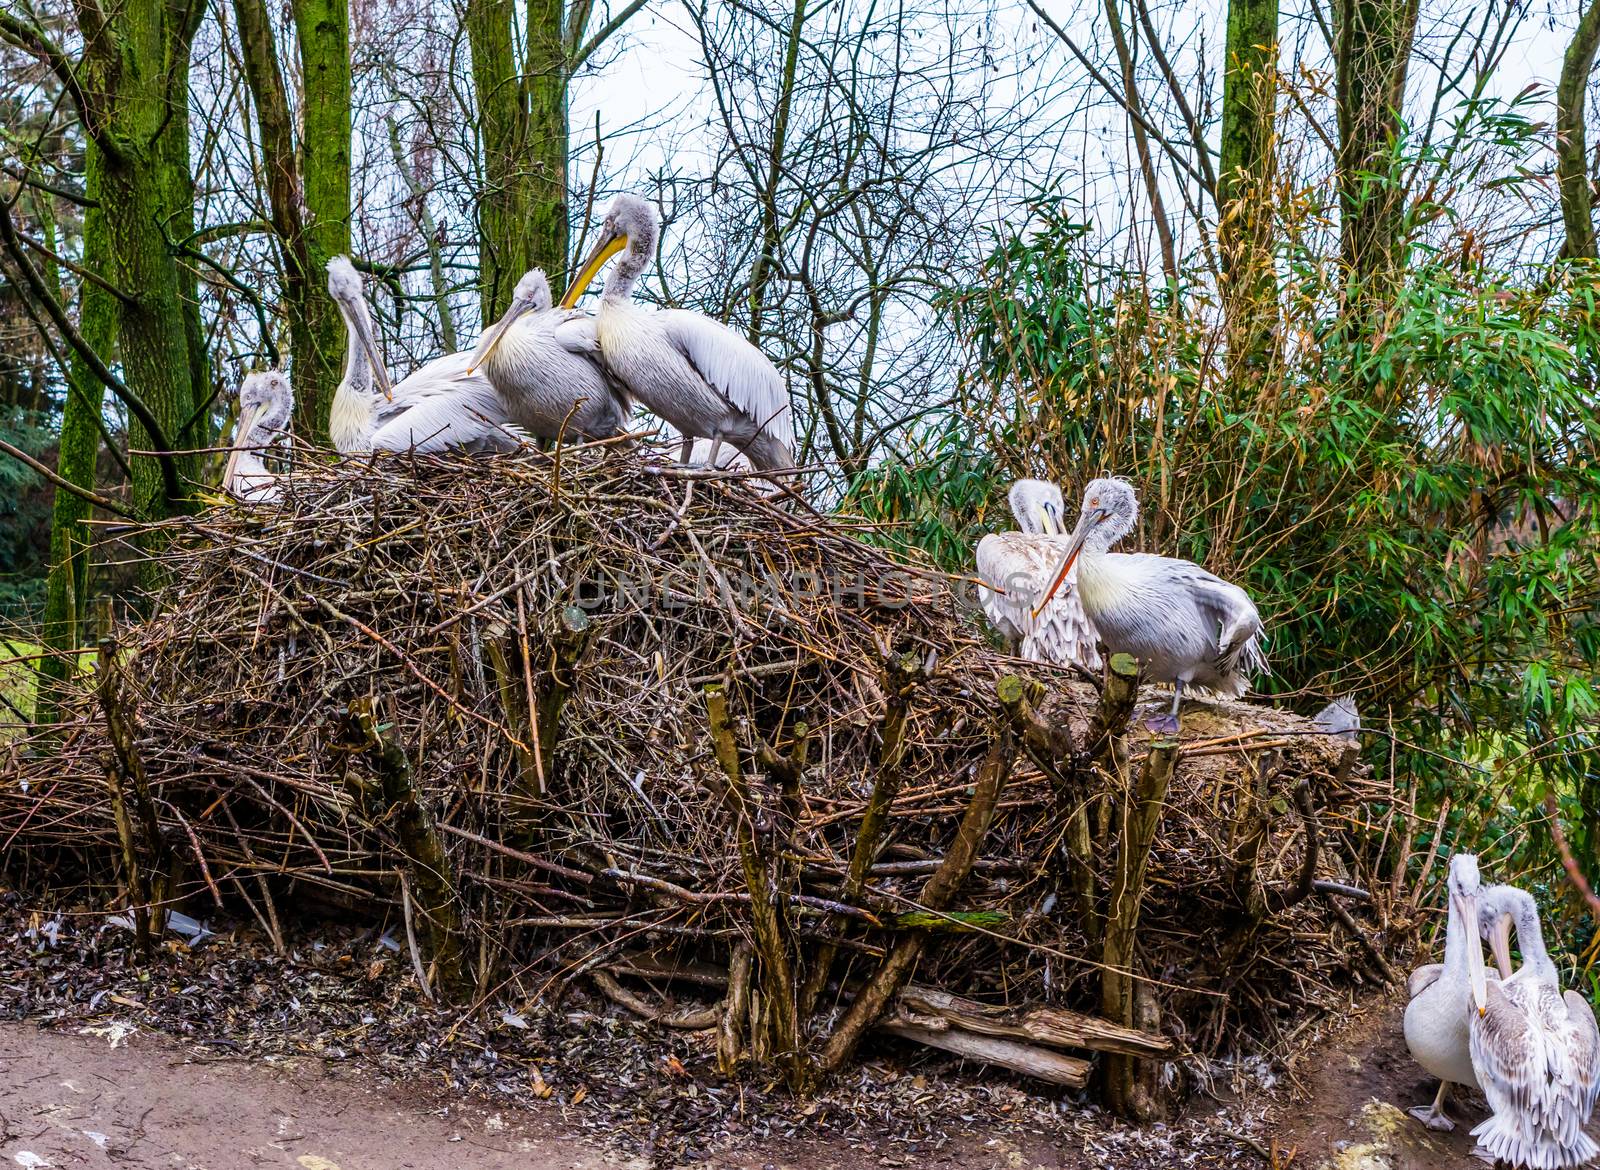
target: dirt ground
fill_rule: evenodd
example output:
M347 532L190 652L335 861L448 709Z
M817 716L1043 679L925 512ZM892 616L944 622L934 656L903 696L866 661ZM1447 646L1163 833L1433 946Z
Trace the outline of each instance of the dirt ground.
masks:
M162 1035L124 1025L84 1025L73 1031L49 1031L22 1020L0 1024L0 1163L28 1168L62 1167L203 1170L281 1166L312 1170L404 1170L443 1167L534 1170L650 1170L643 1158L608 1151L578 1130L572 1104L540 1103L502 1106L443 1092L423 1079L396 1080L366 1069L304 1057L253 1060L212 1054ZM1287 1089L1267 1107L1263 1147L1228 1162L1277 1170L1452 1170L1474 1167L1468 1130L1483 1113L1482 1100L1468 1094L1453 1109L1461 1125L1451 1134L1428 1133L1403 1112L1429 1098L1433 1086L1407 1058L1399 1028L1400 1004L1377 1003L1330 1036L1303 1062L1299 1093ZM1093 1166L1221 1166L1213 1156L1198 1158L1180 1131L1227 1121L1214 1105L1198 1105L1171 1134L1170 1155L1157 1153L1163 1130L1147 1133L1135 1154L1074 1127L1052 1142L997 1128L909 1162L932 1170L986 1167L1008 1170L1077 1170ZM721 1170L842 1170L908 1163L869 1142L824 1138L803 1142L758 1143L714 1155L699 1164Z

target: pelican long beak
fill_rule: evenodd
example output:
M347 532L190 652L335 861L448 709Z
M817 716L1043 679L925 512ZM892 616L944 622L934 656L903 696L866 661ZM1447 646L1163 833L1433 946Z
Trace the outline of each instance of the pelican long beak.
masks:
M1509 979L1513 973L1510 940L1514 917L1509 913L1503 913L1497 918L1491 938L1491 948L1501 980Z
M627 246L628 240L624 234L601 238L593 248L560 301L560 307L566 309L572 308L608 261Z
M1054 525L1048 509L1045 505L1039 504L1038 511L1042 531L1048 535L1055 535L1059 532Z
M1486 1013L1487 993L1487 975L1483 954L1482 940L1475 928L1478 921L1476 895L1469 895L1458 898L1452 895L1453 910L1462 915L1468 937L1468 976L1472 1003L1480 1017Z
M519 302L514 300L505 313L482 334L470 358L465 372L470 375L485 362L505 336L512 325L532 306L528 302Z
M375 380L386 400L393 401L393 385L388 375L371 328L370 319L366 313L348 310L341 302L340 308L344 310L347 329L351 332L366 358Z
M1052 576L1049 585L1031 612L1036 621L1065 580L1080 554L1089 534L1109 514L1102 509L1083 513L1070 538L1067 549Z
M239 445L248 439L255 421L262 409L260 404L246 407L242 410L235 431L234 445L226 462L221 485L224 492L232 492L237 464L246 448Z

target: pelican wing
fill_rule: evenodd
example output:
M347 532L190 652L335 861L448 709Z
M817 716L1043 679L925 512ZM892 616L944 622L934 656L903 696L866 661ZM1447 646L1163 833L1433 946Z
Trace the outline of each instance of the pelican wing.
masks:
M1473 1131L1486 1148L1509 1161L1521 1160L1521 1152L1531 1148L1543 1114L1546 1080L1546 1057L1542 1036L1524 1007L1508 997L1500 982L1489 980L1485 1008L1481 1015L1463 1005L1469 1016L1470 1051L1473 1067L1493 1115Z
M1432 963L1420 966L1413 971L1408 978L1408 998L1414 999L1439 979L1444 970L1444 963Z
M1571 1062L1573 1084L1579 1109L1579 1125L1586 1124L1592 1115L1600 1089L1600 1028L1590 1004L1580 993L1569 989L1562 995L1567 1017L1566 1026L1568 1051Z
M1076 587L1076 566L1038 619L1032 619L1032 607L1060 558L1061 542L1042 537L1010 532L984 536L977 549L977 574L993 588L979 588L979 601L992 625L1009 638L1019 641L1022 657L1064 665L1076 663L1092 670L1099 668L1098 633L1084 611Z
M737 409L755 420L763 431L782 442L792 453L794 446L793 416L787 390L777 368L760 350L726 326L702 314L682 309L663 309L655 314L664 335L694 368L701 378Z
M1218 631L1219 662L1229 671L1242 670L1248 673L1268 673L1268 666L1260 646L1264 628L1258 610L1243 589L1195 566L1191 566L1187 579L1197 604L1205 610Z
M454 449L476 452L516 450L524 437L518 429L509 424L503 402L487 379L476 375L457 379L449 389L441 388L415 399L409 408L392 415L372 436L371 449L393 451L414 450L419 453L431 453Z

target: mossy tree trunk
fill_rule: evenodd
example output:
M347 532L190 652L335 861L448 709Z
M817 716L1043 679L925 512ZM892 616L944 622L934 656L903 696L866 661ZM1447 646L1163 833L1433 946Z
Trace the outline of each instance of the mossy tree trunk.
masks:
M312 442L327 443L330 408L340 376L345 340L342 322L326 290L326 266L330 257L350 252L351 76L349 61L349 15L346 0L294 0L293 13L304 87L302 132L298 142L270 16L265 0L235 0L241 51L255 108L273 227L284 272L284 297L290 332L291 367L296 391L295 431Z
M1217 202L1217 229L1222 275L1221 287L1228 324L1229 374L1233 382L1254 382L1271 360L1275 298L1271 248L1272 224L1270 190L1274 172L1274 131L1279 0L1231 0L1228 8Z
M1402 267L1400 254L1405 206L1398 147L1402 129L1402 104L1418 13L1418 0L1344 0L1334 5L1336 100L1339 137L1337 171L1341 217L1341 254L1346 279L1345 327L1356 335L1374 330L1377 318L1390 307Z
M1592 0L1582 10L1577 27L1566 51L1556 94L1557 115L1556 166L1565 232L1564 255L1570 259L1596 259L1596 236L1593 219L1585 120L1588 81L1600 39L1600 0Z
M59 684L71 676L76 660L73 652L82 646L82 625L86 612L91 569L89 553L90 533L84 522L93 510L87 501L69 491L57 490L53 500L50 561L42 623L42 648L50 653L39 662L34 718L37 723L54 723L59 706ZM93 491L101 439L100 418L105 387L80 358L72 362L62 417L57 472L70 482ZM88 280L80 285L78 328L88 345L109 359L114 346L117 328L117 302L111 294ZM96 273L108 268L108 241L102 212L99 207L99 156L92 143L86 146L85 187L89 202L83 217L83 266Z
M570 143L567 109L569 80L582 63L643 6L646 0L631 0L591 35L587 31L594 0L525 0L525 25L517 36L518 9L513 0L468 0L465 22L471 53L484 175L478 209L481 319L486 324L504 313L517 279L531 267L542 267L555 287L563 283L568 269L569 234L568 171Z

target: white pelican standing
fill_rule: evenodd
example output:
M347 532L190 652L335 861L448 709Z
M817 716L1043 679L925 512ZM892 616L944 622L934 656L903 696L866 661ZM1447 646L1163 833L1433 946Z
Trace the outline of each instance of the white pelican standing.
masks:
M682 459L687 463L694 439L704 437L712 440L712 464L724 442L744 452L758 471L792 469L794 438L791 406L781 374L758 349L728 327L701 314L683 309L646 310L630 299L637 280L655 259L660 223L655 207L639 197L619 195L611 202L596 242L560 304L569 310L608 261L624 252L607 277L596 321L601 360L631 396L674 427L683 438Z
M1095 671L1102 665L1096 645L1097 635L1080 606L1077 592L1073 588L1052 600L1035 620L1031 611L1064 547L1063 496L1058 485L1037 479L1022 479L1013 484L1007 497L1021 531L984 535L976 549L977 575L993 588L979 588L979 602L992 625L1007 638L1015 652L1028 659L1065 665L1078 664Z
M1483 957L1479 912L1480 880L1476 856L1456 853L1450 860L1448 880L1448 911L1444 962L1414 971L1410 984L1415 991L1404 1013L1404 1034L1409 1051L1420 1066L1442 1082L1431 1107L1416 1107L1409 1111L1431 1129L1450 1131L1454 1126L1443 1110L1450 1083L1479 1087L1472 1057L1470 1035L1471 1017L1483 1010L1488 998L1488 979Z
M433 359L395 386L384 370L359 276L347 257L336 256L328 263L328 290L346 324L348 339L345 372L330 409L329 434L339 453L415 450L424 454L454 448L472 451L511 451L520 446L520 438L494 386L483 376L466 374L471 355L464 352Z
M1559 973L1545 946L1536 902L1526 891L1501 884L1482 891L1487 920L1483 924L1502 978L1488 985L1486 1010L1471 1020L1471 1052L1478 1079L1493 1113L1472 1131L1486 1154L1534 1170L1555 1170L1582 1165L1600 1154L1600 1148L1583 1130L1592 1114L1600 1087L1600 1035L1592 1009L1580 993L1560 988ZM1512 973L1510 932L1514 923L1524 965Z
M504 316L484 331L467 364L469 373L479 369L500 395L513 422L535 436L552 439L574 435L589 439L608 438L623 430L633 407L624 388L606 372L601 360L595 319L572 310L554 310L548 281L542 269L533 269L520 278Z
M280 494L277 476L266 468L262 457L263 451L286 435L293 408L293 393L287 377L278 370L247 374L239 390L240 411L232 450L225 466L222 482L223 490L245 502L265 502L276 500Z
M1264 629L1259 613L1245 591L1190 562L1151 554L1109 552L1109 548L1133 530L1139 510L1134 489L1122 480L1095 479L1086 488L1079 519L1047 587L1031 612L1037 620L1076 567L1076 591L1082 608L1109 653L1128 652L1142 663L1147 680L1174 685L1171 713L1146 722L1152 731L1168 734L1177 732L1179 704L1186 685L1235 698L1245 694L1252 674L1268 670L1261 646Z

